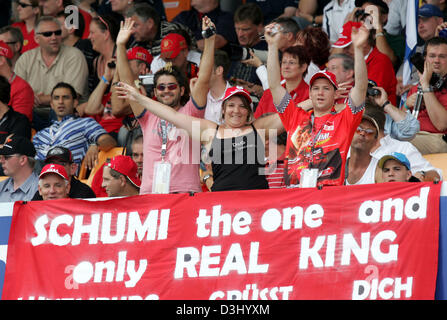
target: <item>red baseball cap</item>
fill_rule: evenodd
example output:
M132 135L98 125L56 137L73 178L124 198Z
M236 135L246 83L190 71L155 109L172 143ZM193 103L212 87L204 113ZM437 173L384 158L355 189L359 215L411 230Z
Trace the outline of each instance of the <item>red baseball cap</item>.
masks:
M107 165L110 168L126 176L136 187L140 188L141 184L141 180L138 177L138 168L136 164L131 157L123 155L118 155L113 157Z
M0 56L4 56L9 59L12 59L14 54L13 53L10 47L4 41L0 41Z
M41 178L45 175L51 173L59 175L59 176L68 181L69 179L66 171L64 167L64 166L57 164L53 164L51 163L44 166L39 176L39 178Z
M233 87L228 87L230 88L226 89L225 94L223 100L224 101L235 95L242 95L246 97L249 101L250 105L252 102L252 100L248 91L243 88L239 86L235 86Z
M185 39L182 35L175 33L170 33L164 37L161 42L161 53L160 55L162 59L168 58L172 59L178 56L178 55L182 49L184 49L188 48L187 43Z
M331 83L335 88L336 89L338 89L336 78L335 74L326 70L322 70L324 71L320 71L314 74L310 80L309 85L311 88L313 84L313 83L316 79L323 78L324 78L330 81Z
M127 56L128 60L139 60L145 62L150 65L153 59L153 57L149 52L149 51L142 47L134 47L127 50Z
M337 41L332 45L332 47L339 48L344 48L351 44L352 40L351 38L352 28L359 28L362 26L362 22L359 22L349 21L343 25L342 30Z

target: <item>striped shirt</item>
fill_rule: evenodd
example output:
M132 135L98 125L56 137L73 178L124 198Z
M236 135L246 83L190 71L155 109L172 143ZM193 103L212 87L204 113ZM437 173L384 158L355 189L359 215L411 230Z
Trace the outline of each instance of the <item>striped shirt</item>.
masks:
M48 150L55 146L61 146L69 149L72 153L74 162L80 164L82 161L90 144L96 143L99 136L108 133L93 119L88 117L86 118L79 118L72 115L68 115L63 118L62 121L53 121L50 126L36 133L32 140L36 150L36 160L45 160Z

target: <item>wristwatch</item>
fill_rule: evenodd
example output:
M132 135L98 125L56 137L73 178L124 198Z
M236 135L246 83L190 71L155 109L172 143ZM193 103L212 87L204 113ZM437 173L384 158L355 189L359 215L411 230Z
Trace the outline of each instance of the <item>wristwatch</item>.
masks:
M204 179L202 179L204 184L206 184L206 180L210 178L211 177L212 177L214 176L210 174L206 174L203 178Z

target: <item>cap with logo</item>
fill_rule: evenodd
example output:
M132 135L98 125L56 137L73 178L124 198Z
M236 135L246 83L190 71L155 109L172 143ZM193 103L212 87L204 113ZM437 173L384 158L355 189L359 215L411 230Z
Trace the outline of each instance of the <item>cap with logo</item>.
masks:
M59 146L55 147L51 148L48 152L45 159L45 163L51 163L52 158L53 159L57 159L61 161L69 163L73 163L73 160L71 151L67 148Z
M248 99L250 104L252 103L252 100L248 91L243 88L239 86L234 86L226 89L225 94L223 100L224 101L235 95L240 95L244 96Z
M177 57L181 50L188 48L187 43L185 39L182 35L175 33L170 33L164 37L161 42L161 52L160 56L164 59L168 58L169 59L173 59Z
M3 41L0 41L0 56L4 56L9 59L12 59L14 55L12 50L11 49L8 45L8 44Z
M0 148L0 155L11 155L16 154L25 155L30 157L34 157L36 155L36 151L34 146L30 139L18 135L14 135L7 139L3 145L3 148Z
M51 173L54 174L58 175L64 179L68 181L69 179L66 171L64 167L64 166L57 164L50 164L52 163L48 164L43 167L39 176L39 180L40 179L44 176Z
M141 181L138 176L138 168L136 164L131 157L123 155L118 155L113 157L107 165L110 168L126 176L136 187L140 188L141 184Z
M338 89L336 78L335 74L326 70L321 70L323 71L316 72L312 77L309 82L309 85L311 88L314 82L314 81L320 78L324 78L330 81L333 86L337 89Z
M347 21L344 25L343 24L342 30L337 41L333 44L332 43L332 47L339 48L344 48L350 45L352 42L351 36L353 27L354 28L359 28L362 26L362 22Z
M384 165L385 165L386 161L390 160L394 160L400 163L405 166L408 170L411 170L411 166L409 161L407 157L403 154L398 152L392 152L391 154L383 156L379 161L378 165L380 169L383 169Z
M142 47L134 47L127 50L127 57L129 61L132 60L139 60L145 62L150 65L153 59L153 57L149 52L149 51Z

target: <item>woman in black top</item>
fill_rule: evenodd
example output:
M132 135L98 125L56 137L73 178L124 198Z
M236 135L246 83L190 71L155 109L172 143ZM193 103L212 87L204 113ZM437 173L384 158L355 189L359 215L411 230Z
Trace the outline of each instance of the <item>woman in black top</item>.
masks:
M193 122L200 121L200 140L208 152L208 160L212 165L214 177L213 191L260 189L268 189L268 184L263 174L264 162L264 145L265 135L269 134L270 129L275 130L274 135L283 132L284 128L277 113L254 120L251 105L252 101L248 92L240 87L231 87L226 90L222 105L222 126L205 119L197 118L178 113L177 111L157 101L140 94L136 89L121 82L117 88L118 95L124 99L129 99L138 103L157 116L170 122L179 128L185 129L191 137L198 135L191 130Z

